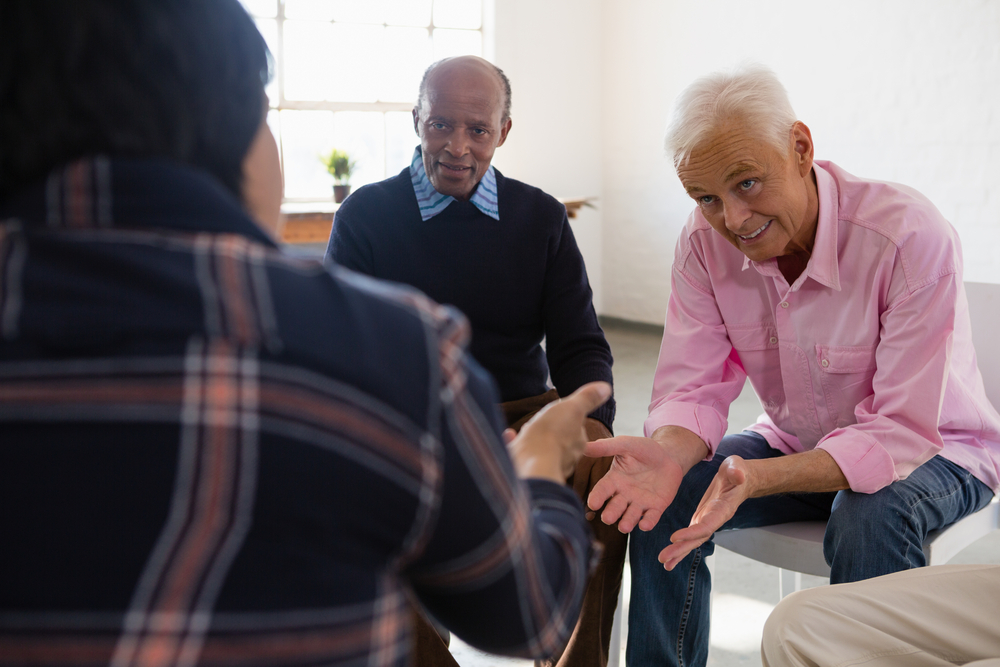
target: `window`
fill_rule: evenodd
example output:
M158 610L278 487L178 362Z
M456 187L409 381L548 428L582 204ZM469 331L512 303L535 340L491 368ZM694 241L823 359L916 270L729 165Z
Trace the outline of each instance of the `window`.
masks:
M335 147L346 151L358 162L350 182L354 188L396 174L408 164L417 139L413 131L411 111L423 71L433 62L446 56L483 54L483 0L241 0L252 16L275 58L274 76L267 90L271 106L267 120L278 141L285 180L285 202L330 201L332 181L317 157Z

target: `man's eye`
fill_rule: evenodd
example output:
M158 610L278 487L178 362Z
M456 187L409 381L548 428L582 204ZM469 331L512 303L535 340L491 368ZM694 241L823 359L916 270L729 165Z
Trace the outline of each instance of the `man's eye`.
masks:
M473 128L472 132L477 135L482 135L487 134L485 130L481 128Z
M442 130L446 128L445 124L441 123L433 123L432 122L431 127L436 130Z
M740 182L739 186L742 190L747 191L751 189L755 185L757 181L754 179L748 179Z
M700 205L709 205L714 201L715 197L711 195L707 195L699 197L697 200Z

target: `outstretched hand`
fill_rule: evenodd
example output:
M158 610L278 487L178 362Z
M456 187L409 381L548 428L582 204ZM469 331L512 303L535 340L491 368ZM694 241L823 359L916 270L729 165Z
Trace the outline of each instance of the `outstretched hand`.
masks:
M688 527L678 530L671 535L671 544L660 552L658 560L670 571L688 554L706 541L730 519L734 516L741 503L749 497L750 490L747 482L748 472L745 459L734 455L725 459L702 498Z
M685 472L681 465L672 458L667 448L662 444L649 438L629 436L620 436L587 444L585 454L592 457L615 456L609 471L593 488L587 500L588 506L596 511L603 507L600 519L606 524L614 524L617 520L620 532L629 533L637 526L644 531L651 530L656 524L665 508L672 502Z
M573 472L578 461L583 454L587 438L584 426L586 416L605 403L611 397L611 386L604 382L593 382L582 386L566 398L548 404L521 428L520 433L512 437L505 431L505 439L518 476L523 478L540 477L563 483Z

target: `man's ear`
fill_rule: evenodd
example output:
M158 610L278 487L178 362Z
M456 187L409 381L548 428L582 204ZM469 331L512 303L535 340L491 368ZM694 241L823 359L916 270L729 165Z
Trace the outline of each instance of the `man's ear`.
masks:
M412 110L412 114L413 120L414 130L417 135L420 136L419 123L419 107L415 106Z
M500 133L500 139L496 147L498 147L503 145L512 126L512 121L509 117L501 126Z
M802 177L807 176L812 170L814 155L814 145L809 128L802 121L796 121L793 125L791 131L791 137L793 144L793 149L799 172Z

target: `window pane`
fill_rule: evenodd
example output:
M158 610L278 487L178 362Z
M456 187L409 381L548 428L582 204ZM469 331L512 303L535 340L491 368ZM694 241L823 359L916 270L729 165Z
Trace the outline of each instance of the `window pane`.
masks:
M398 174L401 170L409 165L411 160L414 149L419 143L419 139L414 130L412 115L408 112L387 112L385 116L386 146L386 176L392 176Z
M457 30L435 29L433 36L433 60L436 61L443 58L464 55L470 55L481 56L482 52L481 32L470 30Z
M390 25L411 26L429 26L431 16L431 0L385 0L385 22Z
M330 0L285 0L285 17L289 19L300 19L326 21L330 21L334 18L333 13L333 6Z
M272 64L273 70L271 80L265 89L271 105L278 105L278 77L279 69L277 65L278 52L277 43L277 21L270 19L256 19L255 22L258 29L264 38L273 59Z
M333 13L333 19L339 22L367 23L380 24L385 23L383 0L329 0Z
M380 90L379 99L383 101L404 102L415 102L421 77L424 71L431 63L431 43L428 30L423 28L406 28L393 27L385 29L385 60L387 64L380 79Z
M253 16L262 17L276 17L277 13L277 0L240 0L247 12Z
M320 148L320 152L327 151L334 146L347 152L356 164L351 180L352 189L356 189L362 185L382 180L385 174L384 164L385 150L383 114L379 112L359 112L347 111L334 114L334 123L333 144Z
M482 9L481 0L434 0L434 10L433 14L435 26L454 28L480 29L482 20Z
M332 43L331 58L322 65L327 73L330 87L326 99L332 101L355 102L375 102L378 98L380 83L383 77L383 65L385 61L384 40L385 27L371 25L332 24L331 37Z
M319 160L320 154L335 147L333 113L328 111L308 111L284 110L280 112L281 140L284 158L285 178L285 196L289 198L332 198L332 180Z
M284 48L285 98L292 100L320 101L328 98L331 85L330 79L334 71L329 65L334 62L333 24L307 21L295 21L287 20L284 24Z

